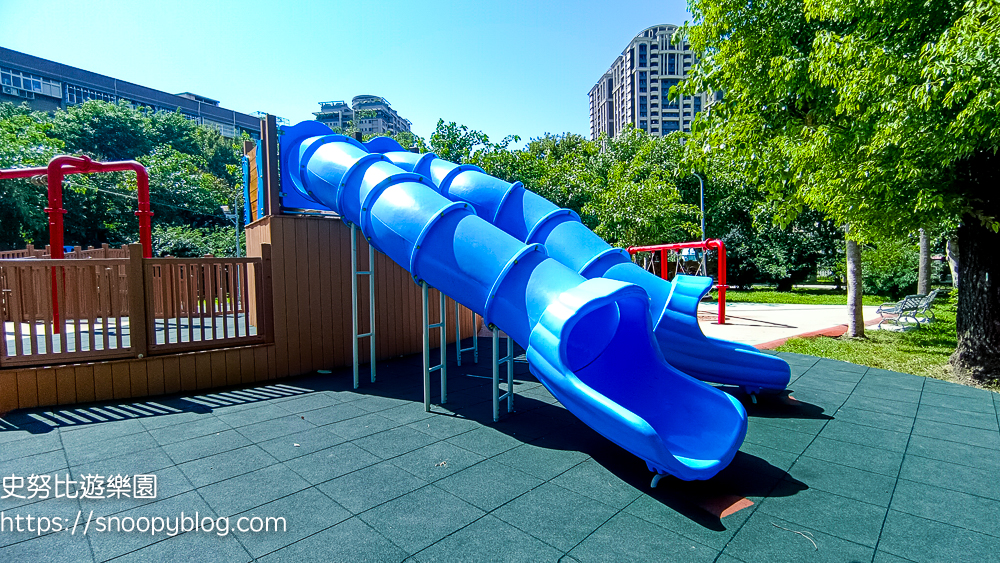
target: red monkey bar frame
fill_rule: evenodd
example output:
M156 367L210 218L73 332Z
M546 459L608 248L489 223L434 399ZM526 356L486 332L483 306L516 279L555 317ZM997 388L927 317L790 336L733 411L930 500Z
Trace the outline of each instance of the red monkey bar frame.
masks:
M639 252L659 252L661 261L661 277L666 280L668 276L667 259L666 252L692 248L700 248L704 250L714 249L718 251L718 282L715 287L718 288L719 295L718 312L718 324L725 324L725 306L726 278L726 252L724 242L718 239L709 239L702 241L647 246L629 247L628 251L632 256Z
M66 211L62 206L62 182L65 175L85 173L97 173L119 171L134 171L137 176L138 200L138 210L134 214L139 218L140 240L145 258L151 258L151 215L149 193L149 177L145 167L134 161L106 162L95 162L85 156L57 156L50 161L47 167L0 170L0 179L27 178L40 175L47 175L48 195L48 206L44 211L49 215L50 255L54 260L64 258L63 241L63 215Z
M144 166L134 161L106 162L95 162L85 156L63 156L54 157L45 168L31 168L0 170L0 179L28 178L40 175L47 175L48 197L48 206L44 211L49 215L50 257L55 260L64 258L64 234L63 215L67 212L62 206L62 183L65 175L122 171L133 171L137 174L138 210L134 214L139 218L140 238L144 258L151 258L151 215L149 193L149 176ZM60 332L59 313L56 286L56 268L52 267L53 330L56 335Z

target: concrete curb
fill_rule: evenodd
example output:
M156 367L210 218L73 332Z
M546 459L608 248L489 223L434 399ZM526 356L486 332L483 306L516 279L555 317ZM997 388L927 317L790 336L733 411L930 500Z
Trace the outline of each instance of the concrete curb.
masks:
M843 324L832 327L809 332L778 339L771 341L754 345L754 347L760 350L769 350L774 349L782 345L792 338L805 338L821 336L834 337L838 337L846 333L849 325ZM881 318L868 319L864 322L865 326L877 325Z

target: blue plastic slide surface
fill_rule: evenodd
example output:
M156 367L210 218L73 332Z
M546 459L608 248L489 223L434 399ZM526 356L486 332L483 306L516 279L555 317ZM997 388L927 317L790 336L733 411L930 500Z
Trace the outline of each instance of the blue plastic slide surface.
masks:
M730 462L746 436L746 414L741 404L728 394L677 371L665 362L653 337L648 296L641 286L605 278L587 279L557 260L548 257L543 244L525 244L477 215L474 205L448 200L423 176L404 170L351 138L336 135L318 122L304 122L284 130L280 139L282 187L329 207L357 226L372 245L409 271L415 281L424 281L480 314L526 348L530 369L565 407L593 429L644 460L651 470L689 480L710 478Z
M666 281L633 264L626 251L612 247L582 224L574 211L560 208L516 182L512 184L488 175L476 166L455 164L438 158L432 153L416 154L405 151L391 138L376 138L366 144L368 151L382 153L404 170L416 173L432 182L439 192L451 201L470 203L478 215L522 242L543 244L549 256L587 278L605 278L632 283L643 287L649 296L654 320L654 333L667 362L685 373L706 381L741 386L749 392L784 389L790 380L790 367L780 358L759 352L751 346L705 336L697 322L697 305L711 286L711 278L679 275L673 282Z

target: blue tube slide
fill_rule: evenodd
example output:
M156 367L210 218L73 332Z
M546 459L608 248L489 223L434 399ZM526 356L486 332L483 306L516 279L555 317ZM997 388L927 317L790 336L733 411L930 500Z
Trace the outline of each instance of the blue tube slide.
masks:
M479 217L472 204L447 200L424 177L397 167L383 154L369 153L363 145L316 122L304 122L284 130L280 142L283 188L325 205L359 227L369 243L409 271L414 280L427 282L484 317L526 347L531 371L567 409L598 432L644 460L652 471L688 480L711 478L731 461L746 435L746 412L736 398L671 368L664 360L654 340L647 294L640 286L610 279L587 279L548 255L542 244L526 244Z
M476 166L456 164L440 159L432 153L417 154L405 151L394 139L382 137L369 141L366 146L370 152L383 154L401 168L430 180L441 194L453 201L470 203L478 215L519 240L529 244L543 244L549 256L589 279L607 278L639 285L646 290L655 321L654 333L667 362L683 372L704 381L740 386L750 393L784 389L790 381L790 366L781 358L760 352L751 346L705 336L697 322L697 305L712 286L709 277L677 276L673 282L666 281L635 265L626 251L612 247L582 224L578 215L570 210L560 208L516 182L512 184L488 175Z

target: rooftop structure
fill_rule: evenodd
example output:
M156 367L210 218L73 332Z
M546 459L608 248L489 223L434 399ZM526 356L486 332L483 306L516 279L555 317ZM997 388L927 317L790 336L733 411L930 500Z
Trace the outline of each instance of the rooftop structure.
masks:
M353 122L359 131L366 134L386 134L390 135L404 131L410 131L412 123L398 114L383 97L371 95L358 95L353 98L350 106L344 101L320 102L321 110L314 113L316 120L332 128L342 129Z
M50 112L90 100L114 102L125 100L137 106L150 107L159 111L179 111L197 124L217 129L225 137L235 137L245 130L258 139L260 135L260 123L257 117L220 107L220 101L188 92L172 94L23 53L0 47L0 102L27 103L34 110Z
M320 112L314 112L316 120L332 128L342 129L350 124L354 118L353 108L344 101L330 101L328 102L320 102L321 108Z

